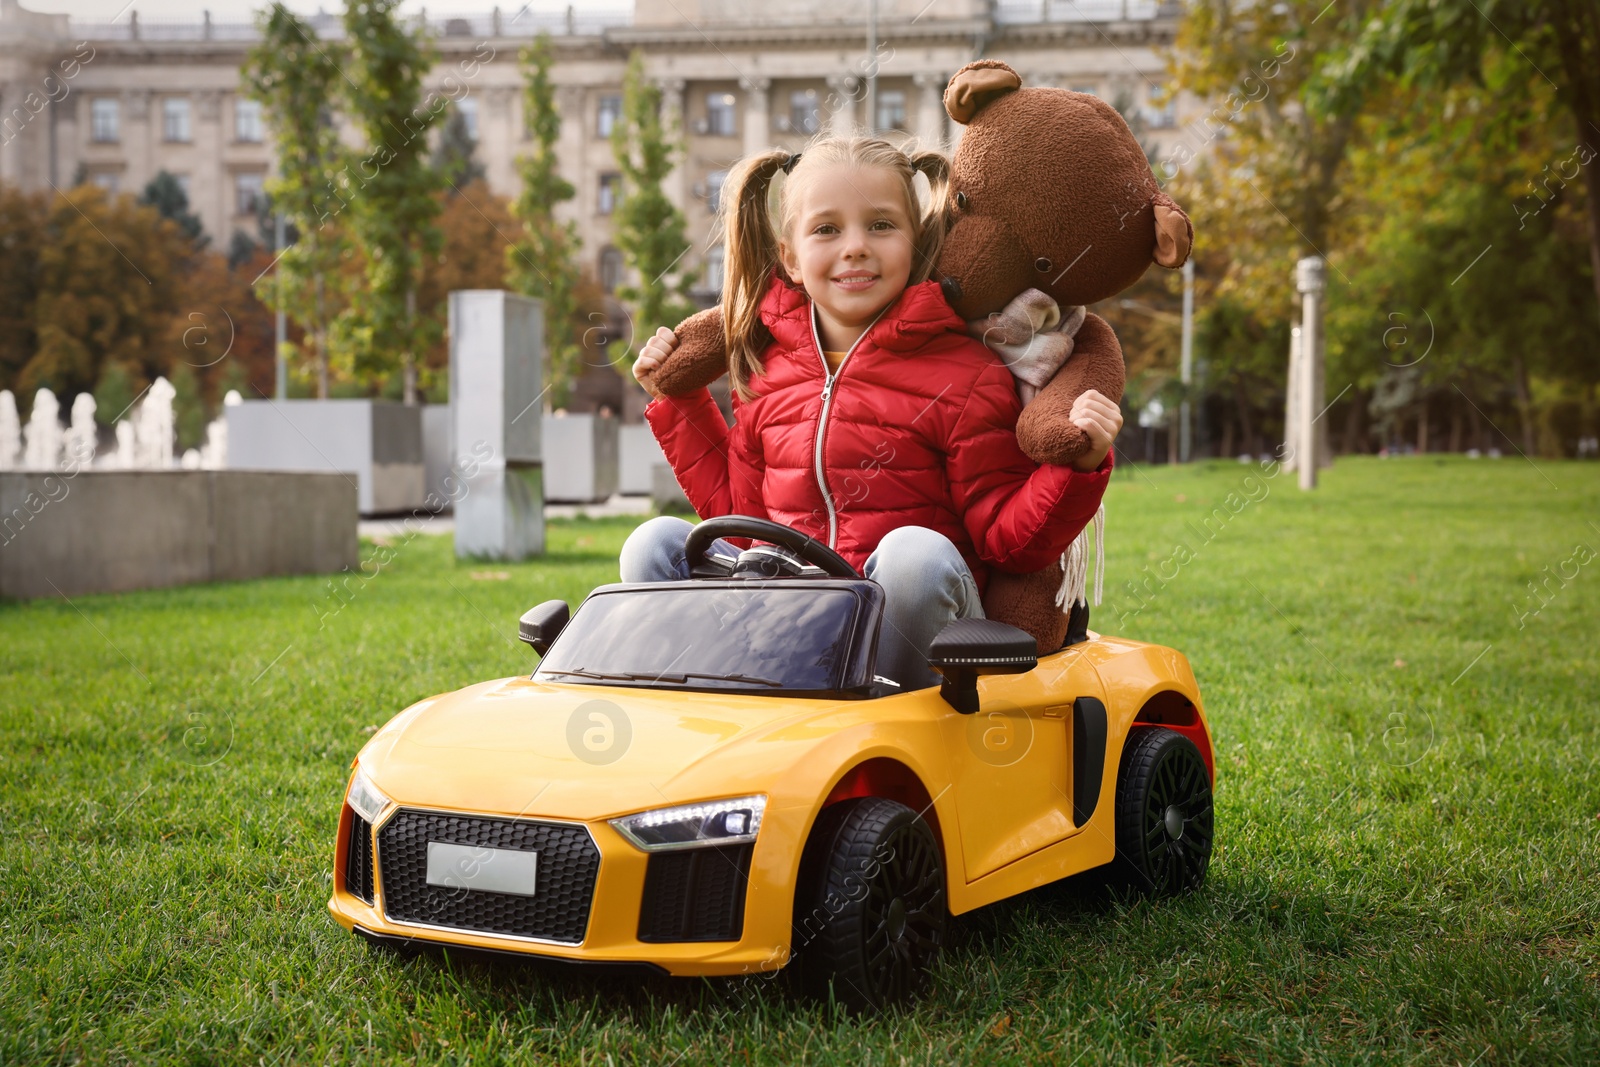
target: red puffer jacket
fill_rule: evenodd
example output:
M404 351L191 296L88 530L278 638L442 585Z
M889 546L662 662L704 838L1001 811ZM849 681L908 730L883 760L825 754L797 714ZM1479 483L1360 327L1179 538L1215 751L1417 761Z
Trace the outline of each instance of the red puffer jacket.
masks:
M908 287L850 350L830 383L806 293L774 277L760 310L775 340L762 355L763 373L749 383L758 396L744 404L734 396L735 425L730 430L708 390L652 400L644 413L686 495L701 518L741 513L784 523L830 545L859 570L886 533L904 525L921 525L946 535L962 553L982 593L988 585L988 566L1025 574L1053 564L1097 510L1110 475L1112 456L1091 474L1052 464L1037 465L1020 450L1013 431L1021 409L1013 377L1000 359L966 333L934 281Z

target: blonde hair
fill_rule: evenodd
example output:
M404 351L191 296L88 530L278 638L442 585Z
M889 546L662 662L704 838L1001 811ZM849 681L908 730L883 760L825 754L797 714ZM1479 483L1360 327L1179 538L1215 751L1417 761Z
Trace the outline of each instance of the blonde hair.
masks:
M748 381L762 371L760 355L772 338L760 318L760 306L774 271L781 269L779 241L788 231L801 182L824 166L841 164L889 168L903 179L908 213L917 228L913 238L914 259L908 285L928 280L937 260L945 231L944 218L949 171L947 158L934 151L903 150L881 139L864 137L820 138L805 146L778 191L777 225L770 216L769 195L773 178L792 157L787 150L773 149L745 158L730 172L722 192L726 272L721 301L731 386L743 402L755 398ZM919 205L914 179L919 172L927 178L931 193L926 209Z

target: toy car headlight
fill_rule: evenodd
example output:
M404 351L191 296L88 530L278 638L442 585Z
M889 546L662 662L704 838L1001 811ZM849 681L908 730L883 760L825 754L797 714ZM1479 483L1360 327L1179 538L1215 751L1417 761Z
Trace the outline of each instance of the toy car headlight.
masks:
M351 808L370 823L376 823L378 816L393 802L374 786L358 765L351 779L346 799Z
M754 842L760 827L767 797L758 795L654 810L610 820L613 827L639 849L650 852L698 848Z

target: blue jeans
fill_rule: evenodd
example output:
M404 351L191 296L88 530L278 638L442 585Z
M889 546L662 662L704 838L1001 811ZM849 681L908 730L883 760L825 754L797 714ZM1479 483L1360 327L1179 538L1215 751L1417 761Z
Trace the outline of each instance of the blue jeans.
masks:
M926 665L933 638L955 618L984 618L978 586L960 553L946 536L926 527L906 526L890 531L866 560L864 576L885 588L885 610L878 646L876 672L908 690L938 685L941 677ZM676 516L659 516L642 523L628 537L619 556L620 579L624 582L687 580L691 577L683 548L692 524ZM736 557L740 550L726 540L716 539L709 548L710 554Z

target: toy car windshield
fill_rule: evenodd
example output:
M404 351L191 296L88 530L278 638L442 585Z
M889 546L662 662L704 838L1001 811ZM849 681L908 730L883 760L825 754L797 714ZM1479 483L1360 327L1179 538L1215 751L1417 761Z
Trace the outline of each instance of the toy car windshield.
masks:
M798 584L792 581L754 581L632 584L598 588L567 624L538 667L534 678L563 683L862 696L870 685L882 599L870 582L820 579Z

